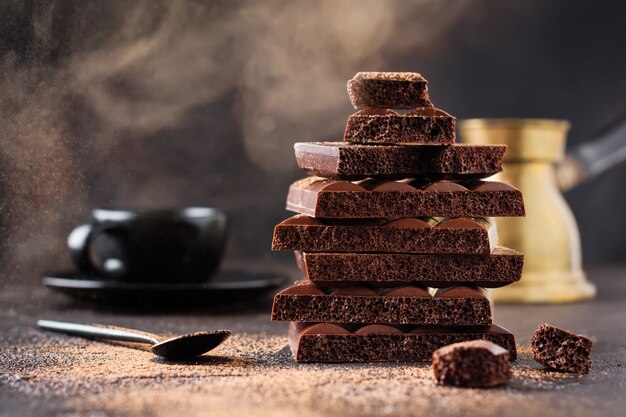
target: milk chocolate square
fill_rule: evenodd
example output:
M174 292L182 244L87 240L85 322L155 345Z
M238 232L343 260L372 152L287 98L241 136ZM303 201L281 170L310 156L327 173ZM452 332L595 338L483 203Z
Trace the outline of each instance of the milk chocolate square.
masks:
M353 362L431 362L434 351L449 344L478 339L490 341L508 349L510 360L516 360L516 350L514 336L506 330L496 325L484 326L408 326L376 324L366 325L358 325L319 323L305 323L291 322L289 332L289 344L297 362L325 362L330 363Z
M272 246L272 250L290 250L310 252L364 252L407 253L456 253L488 255L497 244L497 234L494 223L488 219L476 218L447 218L441 219L427 218L377 219L318 219L303 215L296 215L275 226Z
M493 288L504 286L519 281L521 277L524 259L523 254L507 248L496 247L491 254L483 256L460 254L417 254L395 253L345 253L323 252L296 252L297 263L301 270L305 272L307 279L319 286L336 287L350 286L357 282L386 287L418 282L430 287L447 287L463 284L472 284L480 287Z
M371 177L394 179L401 179L418 177L422 179L453 179L460 180L485 178L502 171L501 161L506 149L506 145L481 145L455 144L446 146L430 145L414 145L410 146L390 145L369 145L345 144L338 142L301 142L294 145L297 163L300 168L311 175L334 179L355 180Z
M343 288L320 288L307 281L301 281L277 294L274 299L272 314L272 320L281 321L292 321L338 323L374 323L428 325L490 325L492 321L490 304L482 289L474 287L461 286L435 290L418 285L406 285L393 288L374 288L361 284Z
M492 181L467 181L461 182L443 181L428 181L409 179L397 181L368 179L354 182L325 179L318 177L309 177L292 183L289 189L286 206L288 210L319 218L363 218L432 216L433 217L504 217L525 216L524 204L521 192L508 184Z

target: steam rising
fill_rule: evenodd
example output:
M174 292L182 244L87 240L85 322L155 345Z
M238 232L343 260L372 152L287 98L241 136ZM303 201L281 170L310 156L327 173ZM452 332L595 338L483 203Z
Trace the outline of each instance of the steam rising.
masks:
M0 224L4 246L0 251L4 271L38 271L43 265L58 262L66 234L97 200L92 194L104 182L115 182L120 191L109 190L105 202L121 205L157 201L165 186L174 191L170 203L185 204L194 197L193 179L177 180L145 163L145 188L123 191L123 178L99 170L117 163L109 158L127 147L130 158L163 132L181 127L190 113L216 102L232 103L221 115L207 114L206 118L236 117L242 138L234 138L216 128L205 132L205 140L193 146L215 148L238 140L243 143L245 157L260 174L273 179L292 172L292 143L298 140L338 139L350 110L345 89L346 80L359 70L408 70L412 68L393 68L393 59L406 51L427 48L463 12L466 2L415 1L273 1L217 2L181 1L77 2L73 6L59 2L36 2L33 7L17 2L0 5L3 28L16 35L0 44L0 127L3 139L0 149ZM216 182L214 191L228 193L222 179ZM232 202L241 200L242 188ZM258 189L252 198L263 198Z

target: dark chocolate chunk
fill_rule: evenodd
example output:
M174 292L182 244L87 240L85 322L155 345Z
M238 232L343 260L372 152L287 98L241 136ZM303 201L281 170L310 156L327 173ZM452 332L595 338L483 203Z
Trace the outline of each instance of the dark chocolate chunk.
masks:
M371 177L398 179L418 177L432 179L455 179L459 180L484 178L500 172L502 168L501 161L506 149L506 145L479 145L457 144L444 146L432 145L414 145L410 146L392 145L351 145L338 142L301 142L294 145L298 167L311 175L335 179L356 180Z
M422 219L418 218L384 219L317 219L303 215L296 215L275 226L272 246L272 250L295 250L309 252L380 252L403 253L444 253L489 254L497 244L497 234L494 225L485 219L457 218L438 220L431 218Z
M532 338L531 343L533 358L539 363L547 367L562 371L583 374L588 373L592 364L591 353L593 343L590 339L547 324L541 324L535 332Z
M419 282L430 287L447 287L464 283L470 283L481 287L496 288L516 282L521 278L524 257L521 253L505 248L497 247L490 255L484 256L453 254L334 253L296 252L297 265L306 273L308 279L317 285L335 287L351 285L357 281L381 286L403 285L409 282Z
M374 111L370 108L365 109L358 112L348 118L344 135L344 142L349 143L372 144L431 144L448 145L455 142L456 134L456 118L441 110L431 107L417 109L404 115L389 111Z
M318 218L363 218L436 216L445 217L472 217L525 216L525 211L521 192L512 186L498 182L476 181L461 183L446 181L426 181L411 180L393 181L369 179L355 182L331 180L318 177L310 177L291 183L287 199L286 209Z
M433 370L435 379L438 384L466 387L487 388L505 384L512 378L512 371L509 362L509 351L502 347L492 342L484 340L473 340L453 344L443 347L435 351L432 358Z
M421 286L411 285L392 288L375 288L359 285L337 289L326 288L322 290L307 281L301 281L277 294L274 299L272 314L272 320L281 321L321 322L336 323L376 323L399 324L434 325L488 325L492 323L490 302L479 288L455 287L442 290L430 290Z
M418 73L402 72L358 72L347 84L348 93L352 104L356 109L368 107L391 108L411 108L433 106L429 99L427 80Z
M449 344L477 339L487 340L500 345L509 351L510 360L516 360L516 352L514 336L506 330L496 325L486 326L411 326L374 324L370 325L342 325L326 323L316 324L291 322L289 333L289 344L297 362L424 362L431 361L434 351Z

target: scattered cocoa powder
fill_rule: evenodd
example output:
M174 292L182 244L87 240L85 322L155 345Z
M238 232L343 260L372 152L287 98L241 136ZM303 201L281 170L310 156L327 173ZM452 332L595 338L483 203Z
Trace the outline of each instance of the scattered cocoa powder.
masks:
M535 367L528 347L519 347L521 357L514 366L515 377L509 387L488 392L436 386L432 380L430 364L355 364L333 365L320 364L304 365L295 363L287 347L286 336L263 333L255 334L236 334L226 343L215 350L214 354L183 363L170 363L153 355L145 349L93 341L29 330L23 344L3 346L0 361L2 368L1 382L18 391L29 395L64 399L71 408L83 412L103 412L107 415L141 415L166 416L184 409L187 416L209 415L217 409L233 416L241 415L276 416L298 414L302 416L331 415L401 415L449 413L453 410L480 410L487 415L517 415L515 405L524 403L524 410L531 414L541 412L545 402L528 403L528 392L562 390L579 379L556 372L546 372Z
M626 281L617 279L624 274L619 269L614 276L609 276L615 297L595 300L593 304L575 304L564 306L497 306L499 320L518 337L518 360L513 363L513 379L507 386L490 390L465 389L435 385L430 364L296 364L287 346L287 325L270 321L271 296L262 307L228 313L194 312L135 314L89 309L62 303L43 290L29 288L0 292L0 413L3 417L28 415L155 416L183 415L187 417L220 415L237 416L384 416L481 415L506 417L536 415L587 417L591 415L622 416L625 404L621 387L625 385L623 334L613 331L623 322ZM32 327L37 318L117 324L148 331L179 334L206 329L225 328L233 331L233 336L208 356L186 363L168 363L141 349L40 332ZM554 317L558 313L566 317L557 323L565 328L592 329L599 341L594 349L594 365L589 374L583 377L544 369L532 359L529 341L537 322L546 317ZM598 322L591 308L611 312Z

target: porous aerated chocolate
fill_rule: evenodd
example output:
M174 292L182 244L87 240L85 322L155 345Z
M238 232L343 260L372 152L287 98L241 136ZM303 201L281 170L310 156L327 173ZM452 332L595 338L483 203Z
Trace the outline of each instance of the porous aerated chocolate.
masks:
M506 145L480 145L454 144L445 146L433 145L406 146L396 145L369 145L347 144L339 142L301 142L294 145L297 163L300 168L311 175L334 179L355 180L371 177L398 179L419 177L423 179L453 179L462 180L483 178L493 175L502 170L501 161L506 149Z
M509 350L487 340L472 340L474 341L461 342L446 346L435 351L432 360L434 376L437 384L466 387L487 388L505 384L512 378L512 371L509 362Z
M501 171L506 145L479 145L455 144L456 119L430 102L427 81L418 73L358 73L347 84L353 106L361 110L348 118L343 142L296 143L294 147L298 166L310 175L320 177L300 180L290 186L286 209L301 213L275 225L272 250L293 250L308 279L290 287L275 296L271 319L290 322L289 343L297 362L410 362L430 360L435 350L449 344L477 339L488 340L506 347L512 361L516 356L513 334L492 324L490 302L472 282L496 287L520 280L523 261L521 253L503 248L493 251L497 244L495 225L489 218L497 216L524 216L524 205L520 191L502 183L478 181ZM404 115L391 109L412 109ZM459 281L468 285L453 288Z
M393 111L373 108L367 108L356 113L348 118L344 135L344 142L349 143L372 144L431 144L448 145L455 142L456 134L456 118L441 110L433 107L417 108L408 113L401 115Z
M351 285L356 282L361 282L385 286L406 284L408 282L419 282L430 287L447 287L464 283L470 283L481 287L494 288L517 282L521 277L524 255L508 248L497 247L490 255L484 256L453 254L334 253L296 252L298 265L310 281L321 286L337 287Z
M587 338L547 324L541 324L535 332L532 338L531 343L533 358L539 363L547 367L562 371L583 374L588 373L592 364L591 353L593 342Z
M454 287L446 289L430 290L422 286L410 285L391 288L373 288L362 285L356 285L339 289L321 289L306 281L301 281L277 294L274 299L272 314L272 320L281 321L319 322L334 323L374 323L432 325L488 325L492 323L491 310L489 301L481 289L468 287Z
M497 234L494 223L482 218L458 218L438 220L431 218L404 218L395 220L381 219L317 219L303 215L296 215L275 226L272 246L272 250L292 250L310 252L379 252L402 253L459 253L488 255L497 244Z
M347 84L348 93L352 104L356 109L367 107L394 108L412 108L433 106L429 98L427 80L418 73L404 72L358 72Z
M349 362L431 362L434 351L449 344L478 339L487 340L502 346L509 351L510 360L516 360L516 352L514 336L506 330L496 325L486 326L411 326L374 324L370 325L342 325L326 323L318 324L291 322L289 332L289 344L297 362L326 362L330 363Z
M423 181L412 179L396 181L369 179L355 182L331 180L318 177L308 177L291 184L287 198L286 209L318 218L364 218L438 216L443 217L478 217L525 216L524 204L521 192L510 185L498 182L480 181L453 182L449 181Z

